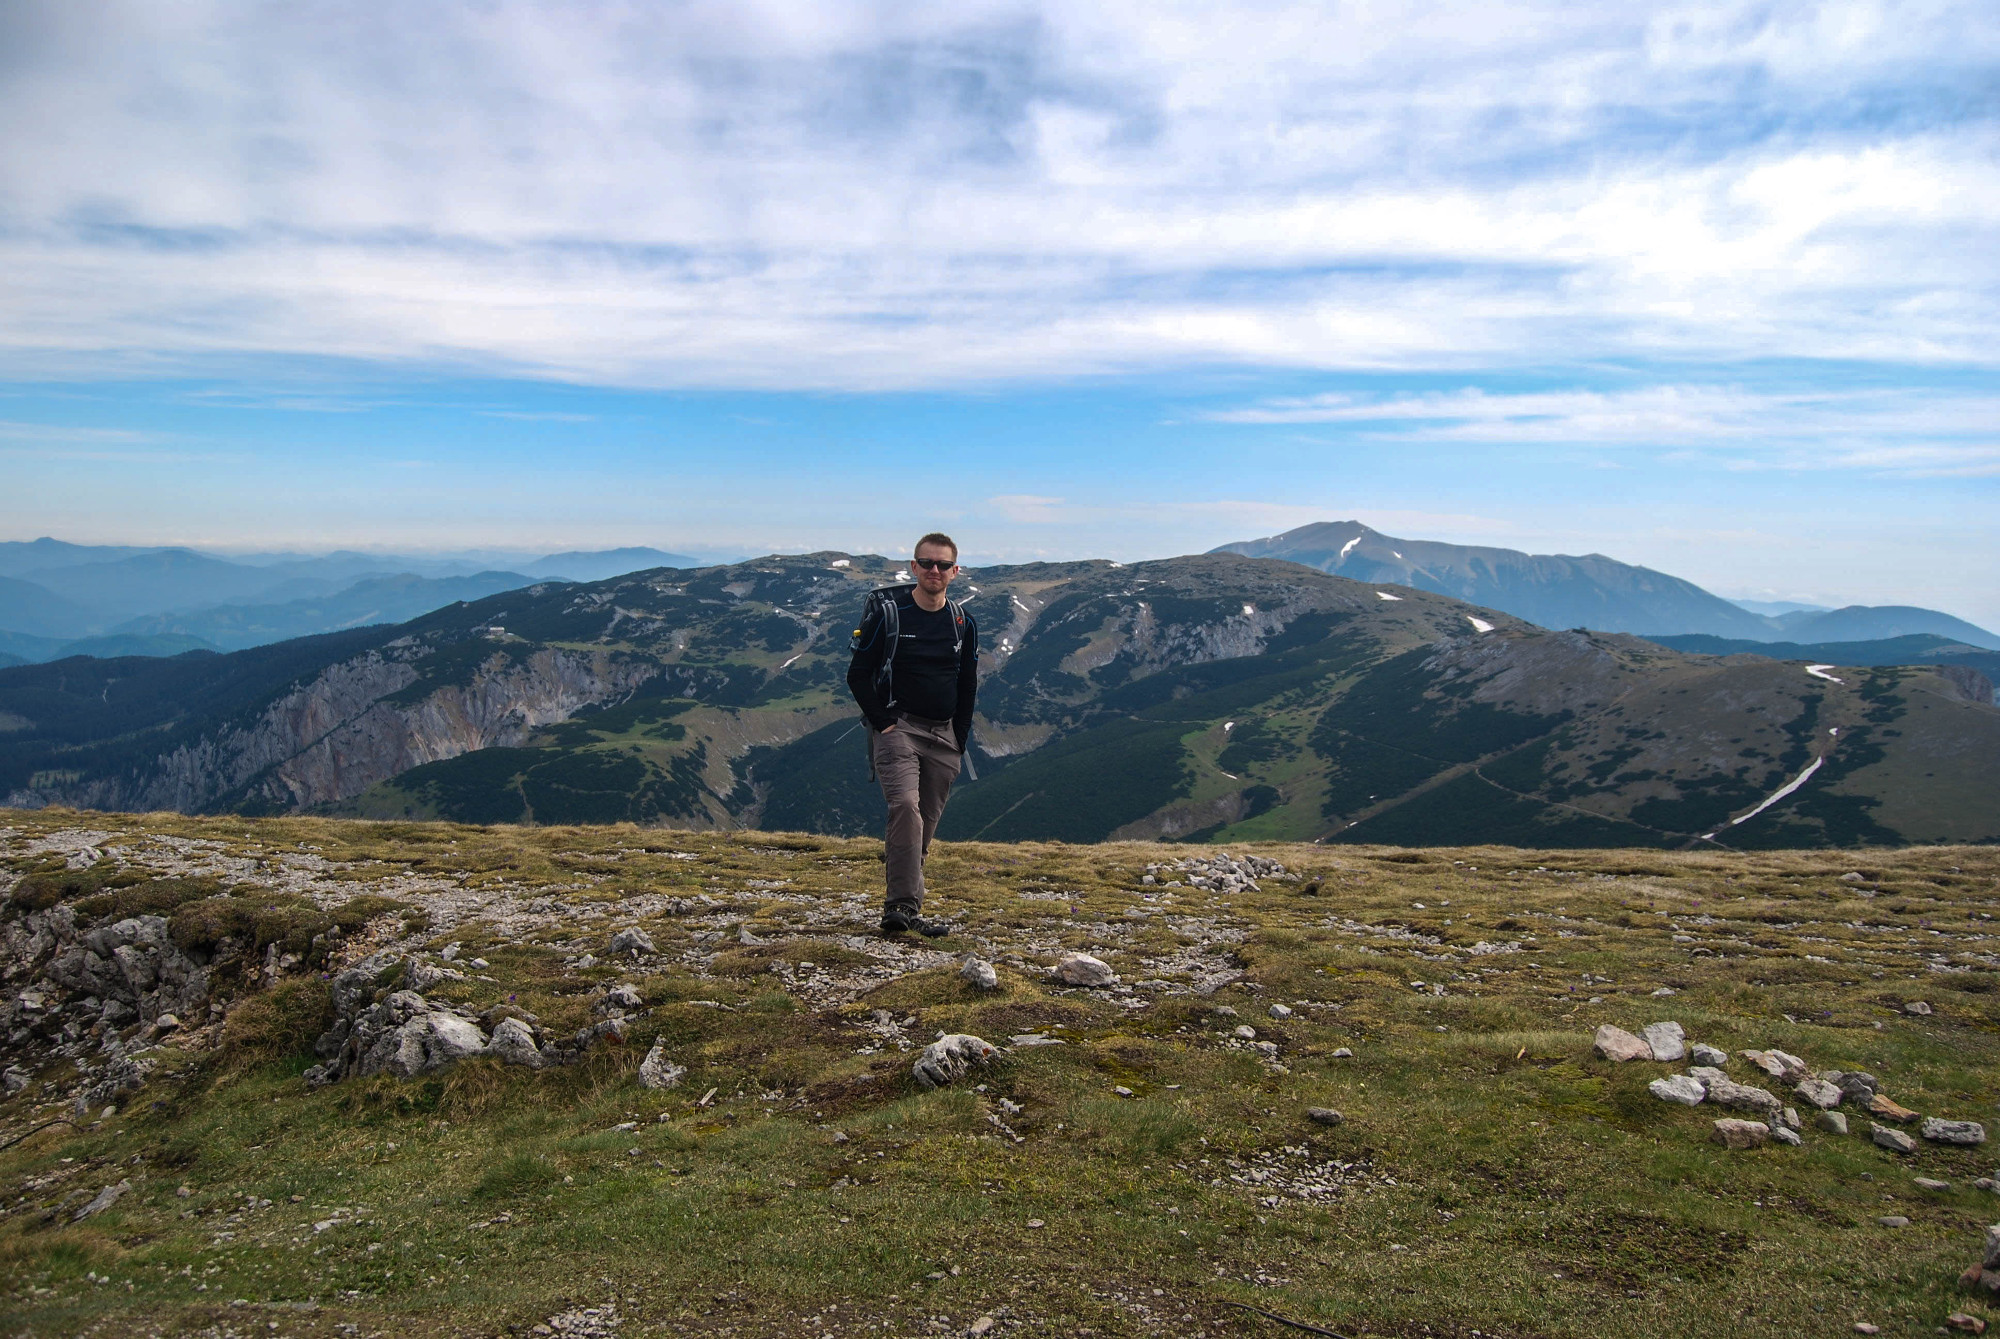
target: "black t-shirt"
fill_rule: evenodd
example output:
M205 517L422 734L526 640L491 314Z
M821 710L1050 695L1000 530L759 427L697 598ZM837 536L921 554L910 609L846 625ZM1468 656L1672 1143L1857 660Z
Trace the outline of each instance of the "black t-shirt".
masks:
M900 633L893 663L893 690L896 706L910 714L935 720L952 720L958 709L960 662L954 647L954 631L950 605L931 613L913 603L900 611Z

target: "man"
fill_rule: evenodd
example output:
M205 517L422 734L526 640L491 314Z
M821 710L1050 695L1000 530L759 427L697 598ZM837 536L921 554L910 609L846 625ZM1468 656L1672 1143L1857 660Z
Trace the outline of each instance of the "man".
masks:
M917 543L910 569L915 584L875 591L853 636L853 652L847 682L868 723L870 755L888 806L885 846L886 888L881 930L890 936L913 930L931 938L949 933L948 926L920 915L925 892L923 862L967 746L976 696L978 647L975 621L946 591L958 572L956 543L943 533L928 533Z

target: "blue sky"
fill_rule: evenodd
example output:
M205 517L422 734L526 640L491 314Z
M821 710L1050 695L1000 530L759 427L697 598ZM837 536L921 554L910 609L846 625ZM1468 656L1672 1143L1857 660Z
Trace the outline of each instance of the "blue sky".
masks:
M1615 556L1740 596L1929 605L2000 627L2000 19L1989 4L1418 5L559 3L75 5L27 0L0 15L0 330L0 537L298 548L896 549L933 524L959 534L968 560L1160 556L1350 516L1403 536Z

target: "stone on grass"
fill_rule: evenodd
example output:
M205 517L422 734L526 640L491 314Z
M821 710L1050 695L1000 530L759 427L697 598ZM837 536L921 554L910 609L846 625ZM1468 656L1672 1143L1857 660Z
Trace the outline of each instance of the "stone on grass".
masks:
M1907 1014L1919 1016L1930 1016L1933 1012L1932 1006L1928 1003L1923 1001L1912 1001L1905 1004L1904 1009Z
M1871 1074L1864 1071L1849 1071L1841 1073L1839 1078L1833 1080L1840 1088L1847 1099L1858 1102L1864 1102L1878 1091L1879 1085L1878 1080Z
M131 1189L130 1182L122 1179L119 1183L107 1186L100 1190L96 1196L73 1214L72 1222L81 1222L111 1207Z
M1344 1047L1338 1047L1332 1054L1332 1058L1337 1059L1352 1059L1354 1054L1350 1048Z
M1820 1111L1815 1118L1815 1125L1822 1130L1839 1135L1846 1135L1849 1131L1847 1117L1838 1111Z
M1085 954L1073 954L1063 959L1054 970L1055 978L1063 984L1085 987L1100 987L1114 984L1118 979L1116 974L1108 964L1093 956Z
M1685 1036L1683 1028L1678 1022L1664 1021L1647 1025L1643 1030L1643 1039L1647 1044L1653 1059L1664 1062L1674 1062L1683 1059L1686 1054Z
M958 974L961 980L979 991L990 991L996 989L999 983L996 969L991 963L977 957L969 956L961 966Z
M621 983L608 989L595 1005L598 1011L607 1013L613 1011L630 1012L644 1009L644 1001L637 989L629 984Z
M1778 1050L1761 1051L1755 1050L1746 1050L1738 1053L1772 1078L1782 1082L1796 1083L1810 1076L1810 1071L1800 1057Z
M1599 1026L1594 1037L1593 1050L1605 1059L1620 1063L1635 1060L1649 1060L1653 1058L1652 1050L1646 1041L1622 1029L1607 1023Z
M656 952L655 944L647 932L637 927L631 927L619 931L611 937L608 952L615 955L628 953L636 955L641 952L651 954Z
M1256 1030L1248 1024L1241 1024L1233 1029L1232 1035L1237 1038L1245 1040L1254 1040L1257 1035Z
M1795 1108L1786 1107L1782 1110L1780 1118L1782 1125L1786 1128L1796 1131L1803 1128L1802 1122Z
M1871 1140L1877 1145L1895 1152L1907 1154L1914 1153L1918 1147L1916 1141L1903 1131L1871 1122Z
M1947 1316L1946 1325L1950 1328L1975 1334L1983 1334L1987 1328L1988 1321L1968 1313L1956 1312Z
M1877 1093L1867 1099L1863 1106L1872 1115L1906 1124L1919 1120L1919 1113L1902 1106L1883 1094Z
M921 1087L929 1089L948 1085L963 1077L972 1065L988 1063L998 1055L998 1050L979 1037L968 1034L951 1034L940 1038L926 1046L913 1065L913 1075Z
M1725 1066L1728 1058L1726 1052L1713 1046L1701 1043L1695 1043L1689 1049L1689 1058L1694 1064L1719 1068Z
M1986 1136L1982 1125L1978 1122L1961 1120L1947 1120L1933 1117L1924 1119L1919 1131L1923 1138L1933 1142L1969 1146L1983 1144Z
M638 1068L638 1080L643 1088L658 1090L668 1089L678 1085L686 1075L685 1067L675 1063L667 1056L663 1039L656 1039Z
M1886 1228L1897 1229L1909 1226L1910 1221L1906 1216L1898 1215L1881 1215L1877 1219L1878 1224Z
M1803 1142L1801 1135L1796 1131L1790 1128L1782 1126L1775 1126L1770 1129L1770 1137L1775 1141L1792 1146L1800 1146Z
M1761 1088L1737 1083L1718 1073L1711 1072L1694 1074L1706 1085L1708 1102L1727 1108L1755 1112L1769 1119L1777 1118L1782 1109L1782 1104L1773 1094Z
M1319 1124L1331 1126L1338 1125L1344 1122L1345 1118L1343 1113L1333 1109L1320 1107L1312 1107L1307 1109L1306 1114L1309 1120Z
M1942 1192L1950 1189L1950 1183L1939 1179L1926 1177L1914 1177L1912 1183L1921 1189L1934 1192Z
M1794 1090L1799 1099L1809 1105L1822 1110L1828 1110L1839 1106L1843 1098L1841 1090L1833 1083L1817 1078L1809 1078L1798 1084Z
M1651 1081L1648 1086L1648 1091L1659 1100L1693 1107L1700 1104L1706 1096L1706 1087L1701 1081L1683 1073Z
M495 1024L485 1053L508 1063L525 1065L532 1068L540 1068L546 1060L539 1050L533 1031L528 1024L518 1018L506 1017Z
M1282 1020L1292 1017L1294 1013L1292 1008L1282 1003L1273 1003L1268 1010L1268 1015L1275 1020Z
M1759 1147L1765 1144L1770 1136L1770 1129L1764 1123L1731 1118L1716 1119L1713 1124L1713 1138L1727 1148L1741 1150Z

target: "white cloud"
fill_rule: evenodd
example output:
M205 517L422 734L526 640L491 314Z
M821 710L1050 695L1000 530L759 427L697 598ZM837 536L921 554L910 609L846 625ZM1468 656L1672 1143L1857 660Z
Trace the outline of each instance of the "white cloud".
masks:
M0 20L0 119L26 131L0 139L0 356L22 376L151 371L280 352L630 384L898 388L1230 361L1314 368L1488 366L1588 357L1822 357L1992 365L2000 340L2000 135L1977 92L2000 56L2000 22L1980 3L1422 6L969 3L931 7L530 2L347 7L30 0Z
M1619 391L1573 390L1493 394L1477 388L1389 397L1340 394L1277 398L1207 415L1214 421L1254 425L1343 424L1358 427L1371 436L1409 441L1656 447L1713 452L1740 466L1773 466L1791 469L1867 469L1913 476L2000 474L2000 395L1901 388L1783 392L1698 384L1653 386Z

